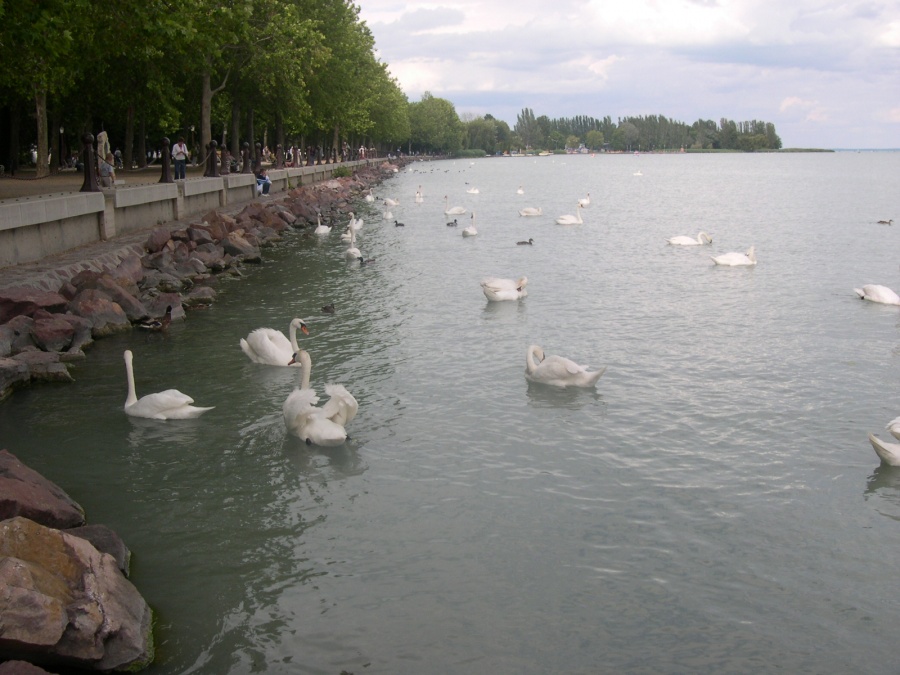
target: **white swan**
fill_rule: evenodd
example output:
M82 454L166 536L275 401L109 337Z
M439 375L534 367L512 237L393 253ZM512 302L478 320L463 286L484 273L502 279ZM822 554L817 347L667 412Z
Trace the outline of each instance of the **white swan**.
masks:
M475 236L478 234L477 230L475 226L475 215L474 211L471 215L472 224L464 228L461 233L463 237L468 237Z
M321 407L315 407L320 399L309 385L311 369L311 360L306 350L300 350L292 360L300 361L302 368L302 380L300 386L294 389L283 405L283 416L287 430L309 444L324 446L332 446L341 444L348 438L344 426L356 416L358 409L358 401L340 384L325 384L325 391L330 399Z
M883 441L869 432L868 438L874 450L884 464L892 466L900 466L900 443L894 443Z
M390 207L397 206L401 203L400 202L391 198L385 198L383 202L384 205Z
M467 189L467 193L472 194L480 194L480 190L476 187L472 187L472 188Z
M886 428L894 437L900 440L900 417L898 417L893 420L889 422Z
M327 234L331 232L331 228L327 225L322 224L321 219L321 214L317 212L317 220L318 224L315 230L315 234Z
M900 296L890 288L881 285L873 284L869 284L859 288L853 289L860 298L874 302L883 304L896 305L900 305Z
M344 254L346 259L351 261L356 260L362 256L360 249L356 247L355 243L356 239L354 230L350 229L350 233L351 237L349 243L349 245Z
M562 225L570 225L583 224L581 213L583 206L579 203L576 209L576 215L564 215L557 218L555 223Z
M349 242L354 239L354 231L349 225L345 232L340 235L341 241L345 242Z
M175 389L171 389L146 395L138 399L136 394L133 370L133 353L127 349L124 353L128 387L127 397L124 406L124 410L127 415L137 417L162 420L179 419L194 419L213 407L198 407L191 405L194 399Z
M522 195L524 194L524 190L521 185L520 185L517 190L517 194Z
M415 192L415 203L423 203L424 199L420 191Z
M529 381L561 387L573 386L578 387L593 387L605 371L605 367L596 371L588 371L586 366L582 366L567 358L555 355L545 356L542 347L535 345L530 345L526 352L526 369L525 376Z
M578 202L582 207L586 207L590 205L591 204L590 193L588 192L586 196L586 198L580 199L579 198Z
M718 256L710 256L716 265L725 266L753 266L757 264L757 259L755 255L755 249L752 245L746 253L731 252Z
M389 210L385 210L383 213L383 220L390 220L394 218L393 213Z
M350 219L348 224L348 228L357 231L363 227L364 223L363 218L355 218L355 214L353 212L349 212Z
M697 245L704 245L712 243L712 239L706 232L701 232L697 235L696 239L692 237L684 235L675 236L667 240L669 244L674 245L690 246Z
M535 216L542 216L542 207L527 207L519 210L519 215L524 217Z
M483 279L480 283L485 297L490 301L497 301L516 300L527 296L527 291L525 288L527 284L527 277L522 277L518 279L495 278L491 277Z
M289 333L290 338L286 338L282 332L269 328L260 328L251 332L246 339L242 338L240 344L242 351L255 363L279 366L288 366L295 352L299 351L296 338L297 329L301 330L305 335L309 334L308 327L302 319L296 317L290 322Z
M364 198L366 202L371 203L375 201L375 198L370 189L367 193Z
M449 197L445 195L445 215L461 215L466 213L466 209L459 206L449 207Z

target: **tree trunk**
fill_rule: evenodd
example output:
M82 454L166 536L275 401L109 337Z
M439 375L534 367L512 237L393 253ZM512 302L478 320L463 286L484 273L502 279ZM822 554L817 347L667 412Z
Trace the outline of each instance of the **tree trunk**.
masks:
M254 163L259 160L256 156L255 143L254 116L254 111L252 106L248 112L248 140L250 144L250 156Z
M47 159L48 151L47 123L46 116L47 112L46 107L47 92L43 89L35 88L35 114L37 130L37 146L36 177L41 178L49 175L49 171Z
M280 110L276 111L275 132L275 139L276 147L280 144L285 154L287 149L286 147L284 131L284 125L282 116Z
M236 101L232 102L231 125L232 129L231 148L231 155L236 158L240 156L240 122L241 112L240 103Z
M58 112L54 112L51 120L50 127L52 134L50 137L50 173L58 173L61 163L61 152L60 135L58 131L60 124Z
M144 168L147 166L146 135L146 122L145 117L143 114L140 121L140 132L138 146L138 168Z
M134 122L135 114L135 109L133 104L129 104L126 113L125 146L123 160L123 165L125 170L130 170L133 165L133 158L134 136L135 126Z
M202 78L201 109L200 130L201 152L201 156L205 158L207 156L208 148L212 138L211 127L211 103L213 95L211 87L211 77L209 71L203 73Z

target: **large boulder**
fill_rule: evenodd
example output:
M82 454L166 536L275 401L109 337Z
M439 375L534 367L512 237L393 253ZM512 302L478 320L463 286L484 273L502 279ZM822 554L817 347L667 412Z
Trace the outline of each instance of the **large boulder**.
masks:
M11 353L15 354L25 349L32 348L36 346L33 340L33 331L34 321L30 316L20 315L12 318L5 324L7 328L12 330L11 339Z
M130 575L130 568L131 552L118 534L106 525L98 524L93 524L67 529L66 533L88 541L100 552L111 555L116 561L118 567L126 577Z
M124 310L118 304L114 302L102 291L95 289L87 289L80 292L69 304L69 308L72 313L90 320L92 324L92 336L98 338L131 329L131 324Z
M33 348L21 352L11 357L12 360L27 364L31 381L56 382L73 382L74 378L70 374L66 365L60 359L60 354L55 352L45 352Z
M222 242L225 253L237 257L241 257L248 261L257 261L261 260L261 256L259 248L248 241L240 230L234 232L230 232Z
M49 672L26 661L14 660L0 664L0 675L51 675Z
M17 360L10 358L0 357L0 401L10 395L15 388L30 383L31 377L28 365Z
M58 486L22 463L6 449L0 451L0 520L21 516L50 527L63 529L81 526L85 520L84 510Z
M0 657L25 660L42 665L50 664L107 671L138 671L153 661L152 612L135 587L123 575L112 556L100 552L89 542L56 529L48 528L21 516L0 522L0 613L4 618L0 632Z
M65 350L71 345L75 332L74 326L61 315L48 313L41 309L35 316L32 328L32 338L34 342L40 349L50 352L61 352Z
M160 227L153 230L144 245L145 250L150 253L155 253L161 250L171 238L170 230L164 227Z
M0 324L4 324L14 317L20 315L32 316L39 308L52 312L61 312L65 311L67 300L58 293L43 291L28 287L14 287L0 290Z

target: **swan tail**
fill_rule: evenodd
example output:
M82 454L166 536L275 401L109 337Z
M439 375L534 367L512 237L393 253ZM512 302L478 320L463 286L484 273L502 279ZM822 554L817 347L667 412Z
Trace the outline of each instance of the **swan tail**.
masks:
M891 450L885 442L870 433L868 436L870 442L875 452L884 463L893 466L900 466L900 453Z

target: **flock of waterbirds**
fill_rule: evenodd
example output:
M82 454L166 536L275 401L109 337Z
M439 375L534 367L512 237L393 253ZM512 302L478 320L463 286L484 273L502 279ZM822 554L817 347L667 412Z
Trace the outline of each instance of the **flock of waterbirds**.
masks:
M239 341L242 350L253 363L272 366L300 368L301 381L282 405L286 430L309 444L328 446L344 443L348 437L345 427L357 414L358 402L343 385L330 383L324 387L328 400L318 407L319 397L310 385L312 364L310 355L297 344L297 332L310 333L306 321L295 317L289 324L289 338L276 329L258 328ZM125 357L128 391L125 407L127 415L161 420L188 419L197 417L213 408L193 406L193 399L177 390L172 389L136 398L132 351L125 350ZM530 345L526 351L525 377L530 382L558 387L594 387L607 368L592 370L569 359L556 355L546 355L539 345ZM481 280L482 292L489 302L519 301L527 296L527 276L516 279L490 277ZM350 211L349 220L340 240L347 244L344 259L364 265L374 262L373 258L365 258L357 245L357 234L366 223ZM900 296L890 288L875 284L868 284L853 290L861 299L882 304L900 306ZM715 265L726 267L752 267L757 265L755 246L751 246L744 252L730 252L710 257ZM900 443L885 442L870 432L869 440L879 458L886 464L900 467ZM571 226L585 224L581 212L591 206L591 198L588 192L585 197L577 200L575 213L558 216L554 221L560 225ZM680 235L666 239L673 246L710 246L714 240L708 232L700 231L696 236ZM445 222L448 227L459 226L458 216L466 215L469 211L461 206L451 206L449 195L445 195L443 214L454 219ZM390 209L400 205L400 200L386 197L381 200L383 221L394 220L394 227L405 227L405 223L395 219ZM140 327L149 330L166 330L171 320L171 307L164 318ZM315 235L329 235L336 226L334 215L329 223L323 223L319 213ZM463 238L478 235L474 209L469 215L471 224L462 229ZM543 215L543 208L530 206L518 210L520 217L538 217ZM900 416L887 424L887 430L900 441ZM421 205L426 200L421 184L415 193L414 202ZM363 197L367 203L374 203L376 198L370 189ZM323 313L334 314L334 302L320 308ZM523 246L534 246L534 238L515 242ZM468 194L481 194L475 186L465 189ZM876 224L892 225L894 219L881 219ZM515 194L524 195L525 189L520 185Z

